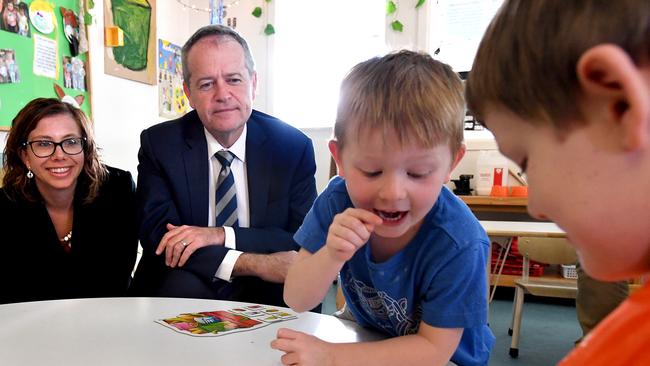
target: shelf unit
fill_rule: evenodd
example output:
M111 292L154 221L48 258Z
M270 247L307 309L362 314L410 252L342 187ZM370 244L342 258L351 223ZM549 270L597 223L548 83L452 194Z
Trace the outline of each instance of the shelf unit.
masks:
M527 198L523 197L502 197L480 196L458 196L466 203L475 214L487 212L499 214L519 214L526 213L527 209ZM543 278L555 280L560 282L575 281L574 279L567 279L561 276L561 268L554 266L548 266L544 270ZM507 287L514 287L514 281L521 275L512 275L500 274L497 285ZM644 281L641 278L629 279L629 286L631 294L642 286ZM490 274L490 286L494 286L497 274Z

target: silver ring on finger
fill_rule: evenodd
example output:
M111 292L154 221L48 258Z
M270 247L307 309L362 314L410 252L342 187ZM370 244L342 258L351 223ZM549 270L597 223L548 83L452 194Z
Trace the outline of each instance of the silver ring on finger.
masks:
M182 243L183 247L187 247L188 244L189 246L189 242L188 242L184 240L182 242L181 240L181 245Z

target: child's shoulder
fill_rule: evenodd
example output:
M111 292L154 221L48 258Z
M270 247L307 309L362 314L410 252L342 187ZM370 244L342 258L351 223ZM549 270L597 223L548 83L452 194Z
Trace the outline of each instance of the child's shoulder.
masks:
M488 242L487 235L477 219L467 205L447 188L443 187L437 201L428 217L431 225L436 228L443 230L455 243L474 242L478 239Z
M321 210L327 207L329 211L336 212L341 212L346 208L351 207L352 204L347 190L345 180L337 175L331 178L326 187L318 196L314 207L320 208Z
M320 195L329 199L334 198L344 198L349 197L347 190L346 184L344 179L337 175L331 178L326 187Z

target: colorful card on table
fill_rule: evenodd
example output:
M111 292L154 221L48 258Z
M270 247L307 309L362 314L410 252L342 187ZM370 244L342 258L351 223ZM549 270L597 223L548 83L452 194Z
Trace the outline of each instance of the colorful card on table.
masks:
M182 333L195 336L217 336L260 328L272 323L293 319L297 319L296 315L283 310L267 306L259 305L252 305L239 308L235 308L230 310L210 311L194 313L186 313L177 315L176 317L156 320L155 322L179 332Z
M271 307L260 305L251 305L246 307L230 309L230 311L237 314L243 315L252 319L259 320L268 323L273 323L297 318L295 314L286 311Z

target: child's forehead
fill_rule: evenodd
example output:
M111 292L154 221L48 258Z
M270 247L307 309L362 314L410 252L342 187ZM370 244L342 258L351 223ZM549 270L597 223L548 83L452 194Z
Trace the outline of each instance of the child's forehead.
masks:
M441 143L431 138L425 138L410 129L406 126L401 126L404 128L398 128L388 123L352 123L346 134L346 144L351 143L362 145L370 143L375 144L380 143L385 146L389 146L397 148L408 147L416 147L424 149L429 149Z

